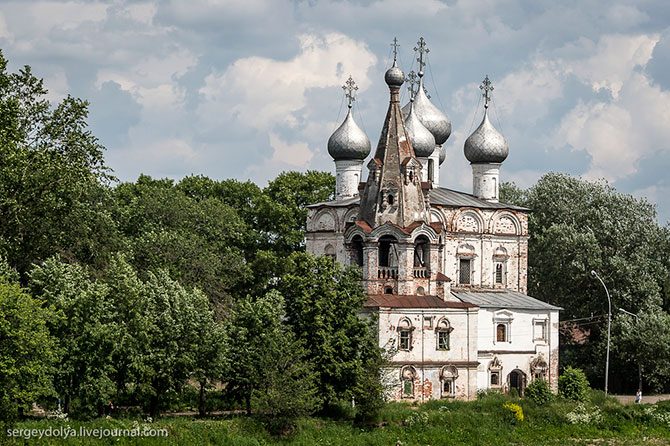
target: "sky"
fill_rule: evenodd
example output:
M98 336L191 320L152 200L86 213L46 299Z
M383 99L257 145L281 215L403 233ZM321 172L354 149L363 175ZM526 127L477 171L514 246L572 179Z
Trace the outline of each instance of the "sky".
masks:
M284 170L335 170L327 151L327 140L346 115L342 86L350 74L359 86L353 114L375 147L390 99L382 76L392 61L390 42L398 37L400 67L406 72L418 69L413 49L421 35L428 44L426 86L432 102L452 120L453 132L446 144L448 157L441 170L441 186L472 192L471 169L463 155L463 142L481 121L480 82L488 74L494 85L491 122L506 136L511 152L501 169L501 179L529 188L546 172L563 172L588 179L605 179L619 190L656 203L661 225L670 221L670 3L666 0L611 1L575 0L388 0L384 1L258 0L166 0L64 1L0 0L0 46L13 71L26 64L44 80L54 103L69 94L90 100L90 126L106 148L106 161L121 181L134 181L140 173L177 179L193 174L253 181L262 186Z

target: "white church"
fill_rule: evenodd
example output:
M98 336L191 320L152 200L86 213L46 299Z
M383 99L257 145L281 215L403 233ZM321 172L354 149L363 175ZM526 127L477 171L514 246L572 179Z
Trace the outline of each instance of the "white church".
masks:
M336 176L335 200L309 206L306 241L309 253L330 256L345 265L356 264L362 269L362 282L368 297L364 310L377 319L379 345L392 354L388 374L393 399L415 401L449 398L474 399L478 390L522 391L535 379L545 379L555 391L558 378L558 325L560 308L527 296L528 209L499 202L499 171L510 150L505 139L490 123L488 111L492 86L487 77L481 86L484 98L483 121L464 143L464 154L472 167L473 191L467 193L440 187L440 166L446 159L445 143L451 134L451 123L445 115L431 103L424 90L425 40L418 40L418 86L411 72L410 103L401 108L400 89L407 79L396 63L384 74L391 95L378 144L367 164L368 178L362 182L362 166L372 151L369 139L352 118L354 84L351 77L345 86L350 108L344 121L328 140L328 150L335 162Z

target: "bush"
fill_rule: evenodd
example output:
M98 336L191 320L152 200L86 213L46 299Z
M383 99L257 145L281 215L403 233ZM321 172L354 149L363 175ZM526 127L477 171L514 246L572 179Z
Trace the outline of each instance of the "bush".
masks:
M536 379L529 385L527 387L525 391L525 396L536 404L539 405L544 405L552 401L553 397L553 394L548 384L545 380L541 379Z
M585 402L589 400L589 383L584 372L580 369L576 369L569 366L565 369L563 373L559 378L559 394L565 398L581 402Z
M524 421L524 415L522 407L519 404L508 402L502 405L502 407L510 412L514 417L514 422L516 423L520 423Z

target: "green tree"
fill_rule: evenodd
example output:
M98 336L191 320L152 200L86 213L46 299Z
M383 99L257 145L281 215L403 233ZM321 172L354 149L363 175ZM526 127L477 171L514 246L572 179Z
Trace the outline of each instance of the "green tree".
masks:
M249 297L237 301L227 325L229 344L229 366L224 375L227 391L243 401L250 415L253 406L274 418L290 419L310 413L314 410L318 402L314 380L314 374L309 363L305 361L305 351L302 343L298 342L289 328L282 323L286 317L283 298L278 292L274 291L256 299Z
M370 399L371 404L381 398L381 385L371 385L379 381L382 362L373 324L360 317L366 297L360 283L360 271L355 268L346 268L326 257L316 257L306 253L295 253L288 258L287 272L280 280L278 288L285 297L288 321L299 340L303 341L308 350L308 358L314 366L319 378L319 392L324 399L322 410L327 411L341 402L356 399Z
M146 287L148 295L148 305L147 314L149 318L148 341L143 353L145 357L143 382L140 389L147 409L152 416L157 416L166 407L170 393L179 393L191 377L202 380L210 376L207 370L215 371L217 366L207 362L209 358L218 358L218 354L209 350L223 347L217 341L218 337L211 335L214 328L214 315L209 301L206 295L196 288L188 289L172 279L166 271L160 270L155 273L150 272Z
M107 286L93 281L82 266L63 263L57 258L52 258L37 266L30 273L30 285L33 293L49 310L50 316L47 323L50 333L57 341L58 365L54 380L54 386L57 393L63 401L65 411L84 417L102 413L104 407L115 393L113 357L116 345L118 330L112 317L113 311L107 296Z
M636 385L638 380L638 367L641 367L643 386L651 390L660 392L667 388L670 383L670 314L656 308L654 309L640 311L637 318L627 315L620 315L615 318L612 328L612 338L613 352L624 365L623 369Z
M42 261L55 254L59 254L64 258L96 265L104 265L111 250L120 242L109 209L109 191L106 185L112 180L103 159L103 148L88 128L87 121L88 105L86 101L68 97L52 107L41 79L36 78L27 66L15 73L7 73L7 62L0 52L0 173L0 248L11 265L17 269L24 280L32 264Z
M20 410L28 409L31 403L36 402L41 398L53 395L52 377L55 360L53 339L50 335L45 322L49 317L48 311L41 307L40 303L21 288L5 262L0 260L0 422L10 421L16 417Z
M576 369L568 366L559 377L559 393L562 397L576 401L584 402L589 399L589 383L587 377L581 369Z

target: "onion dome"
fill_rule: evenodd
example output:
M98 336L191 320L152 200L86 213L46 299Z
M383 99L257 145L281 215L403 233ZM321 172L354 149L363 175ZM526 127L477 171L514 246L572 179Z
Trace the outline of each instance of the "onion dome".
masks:
M446 159L447 156L446 147L442 146L439 146L439 165L442 165Z
M488 115L488 109L491 98L491 92L495 89L487 75L480 86L484 100L485 113L482 122L479 126L466 140L464 146L464 153L466 158L473 164L496 163L502 163L507 157L509 153L509 146L502 134L496 130L489 120Z
M488 110L486 109L484 115L483 121L475 131L466 140L464 146L464 153L467 160L474 164L487 163L502 163L507 157L509 153L509 149L508 144L502 134L496 130L490 122L488 116Z
M396 66L395 60L393 66L386 71L385 76L385 82L390 86L400 87L404 82L404 78L405 78L404 74L401 69Z
M452 125L447 116L431 103L424 90L423 83L423 72L419 72L419 85L415 95L413 108L419 119L426 128L432 133L437 145L441 145L445 143L451 134L452 129ZM402 110L404 114L409 114L409 103Z
M370 141L367 136L356 123L353 118L351 109L350 107L348 113L344 121L331 136L328 141L328 152L335 161L342 160L363 160L371 153L371 146Z
M415 153L415 157L429 157L435 149L435 140L431 132L430 133L417 117L413 107L412 102L410 102L410 108L409 113L405 121L405 128Z

